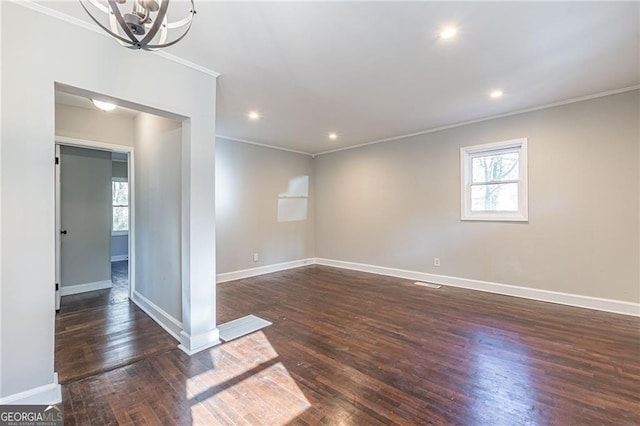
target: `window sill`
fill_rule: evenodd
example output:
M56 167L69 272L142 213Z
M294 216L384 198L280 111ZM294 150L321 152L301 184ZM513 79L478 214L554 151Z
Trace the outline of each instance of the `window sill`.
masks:
M473 215L471 216L465 216L461 217L461 221L476 221L499 222L528 222L528 217L520 215Z
M128 231L112 231L112 237L119 236L128 236Z

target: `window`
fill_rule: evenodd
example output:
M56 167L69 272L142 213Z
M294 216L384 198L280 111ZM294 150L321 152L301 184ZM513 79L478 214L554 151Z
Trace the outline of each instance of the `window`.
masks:
M516 221L528 221L527 166L527 138L515 140L461 148L461 191L462 203L461 220Z
M129 192L128 181L125 179L114 178L112 181L112 208L113 212L112 217L112 235L124 235L128 234L129 220Z

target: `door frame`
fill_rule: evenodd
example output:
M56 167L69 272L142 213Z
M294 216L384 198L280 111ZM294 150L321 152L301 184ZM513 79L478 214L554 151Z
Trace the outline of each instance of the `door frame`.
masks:
M56 158L59 158L59 146L68 146L119 153L126 153L128 157L129 207L128 258L129 298L131 300L135 290L135 200L134 149L132 146L121 145L89 140L73 138L62 136L55 136L55 150ZM56 310L59 310L60 290L61 285L60 280L61 244L60 233L61 229L60 194L60 164L55 164L55 173L56 177L55 182L55 230L56 234L55 261L55 283L58 284L56 291Z

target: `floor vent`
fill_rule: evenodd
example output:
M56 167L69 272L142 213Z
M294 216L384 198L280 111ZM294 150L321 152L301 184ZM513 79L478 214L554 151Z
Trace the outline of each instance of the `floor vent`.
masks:
M430 288L438 289L442 287L441 285L431 283L421 282L417 281L419 282L414 282L415 285L422 286Z
M241 337L268 326L273 324L272 323L254 315L247 315L247 316L221 324L218 327L220 339L225 342Z

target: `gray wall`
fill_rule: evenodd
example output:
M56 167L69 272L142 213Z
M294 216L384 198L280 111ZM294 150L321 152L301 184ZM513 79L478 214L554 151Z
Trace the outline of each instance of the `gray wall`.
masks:
M122 161L114 160L112 163L112 173L113 177L118 178L128 178L128 164L126 161Z
M57 104L55 117L56 135L88 140L97 141L122 145L133 146L134 142L134 120L132 116L121 115L116 112L105 112L97 110L89 109Z
M217 265L218 273L222 273L307 258L314 256L314 226L313 159L309 156L237 142L218 138L216 142L216 185ZM280 194L286 193L292 179L302 176L309 176L309 191L306 220L278 221L278 209ZM260 260L253 263L253 253L258 253Z
M633 302L640 300L639 201L639 91L633 91L403 139L316 157L316 256L320 257L514 285ZM529 223L483 222L460 222L460 188L459 149L463 146L520 138L528 137L529 173ZM441 258L442 267L433 267L433 257Z
M178 321L182 321L181 266L181 123L141 112L135 119L135 203L136 245L135 290L158 306Z
M120 257L128 255L128 235L116 235L111 237L111 259L115 261L124 260Z
M111 239L111 258L116 257L116 260L120 259L123 256L128 256L128 235L114 235ZM115 178L128 178L128 163L124 161L112 161L112 176Z
M62 236L61 267L61 287L111 280L110 259L111 213L111 153L103 151L64 146L60 146L61 157L61 227L69 232Z

